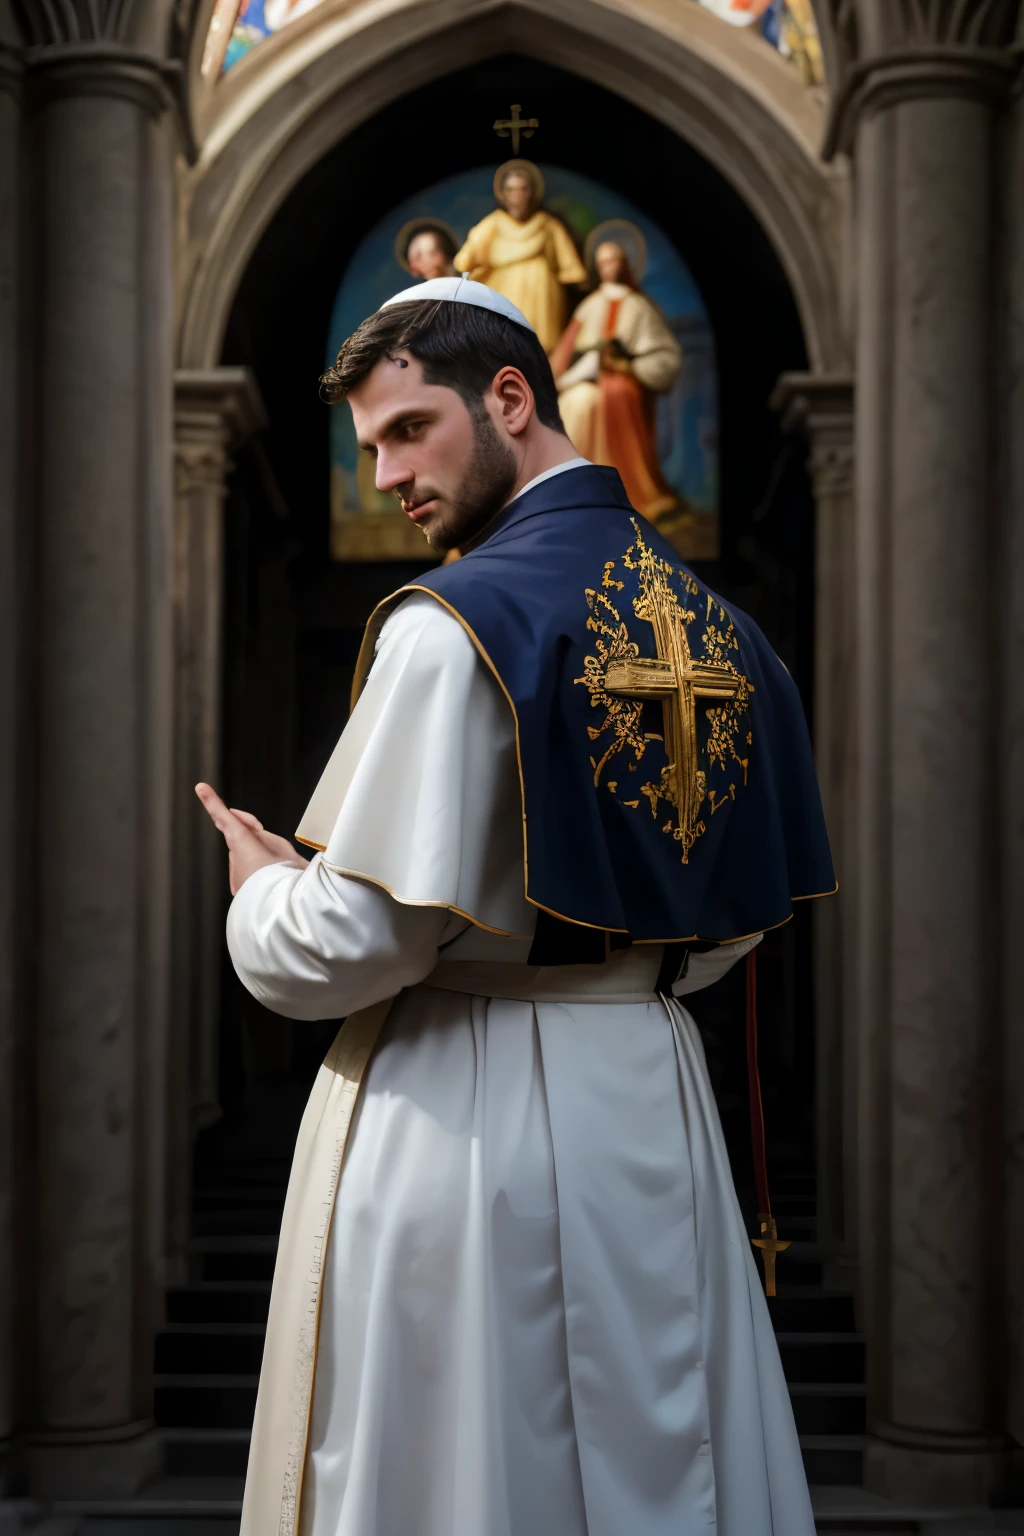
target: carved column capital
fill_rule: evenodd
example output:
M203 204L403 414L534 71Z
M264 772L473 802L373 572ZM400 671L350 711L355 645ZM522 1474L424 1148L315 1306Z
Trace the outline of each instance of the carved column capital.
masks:
M267 423L255 377L249 369L240 367L222 367L209 370L177 370L175 374L175 454L176 488L180 496L202 488L222 493L231 463L230 452Z
M942 97L959 97L1001 104L1009 95L1020 72L1021 57L1014 49L999 50L990 48L933 46L905 49L881 57L864 60L851 68L833 102L822 151L824 160L831 160L839 152L850 152L859 120L905 101Z
M1023 0L891 0L881 9L865 0L827 0L842 62L826 129L823 155L826 160L851 149L857 124L864 117L906 101L940 97L964 97L1000 105L1006 99L1020 73L1021 51L1015 44Z
M809 445L809 465L816 493L820 498L852 495L854 466L854 380L850 375L799 373L781 375L769 403L779 414L784 432L805 435Z
M33 85L32 104L38 105L60 97L98 96L120 98L131 102L158 119L171 104L172 96L169 83L174 77L174 67L141 51L116 43L75 42L30 47L25 54Z
M131 45L137 0L51 0L13 0L13 8L25 41L24 63L32 83L31 104L40 104L61 96L89 95L127 99L157 118L170 106L179 89L180 63Z
M175 491L180 498L196 491L213 491L218 494L223 494L227 474L231 466L231 460L221 433L213 430L206 441L175 435Z

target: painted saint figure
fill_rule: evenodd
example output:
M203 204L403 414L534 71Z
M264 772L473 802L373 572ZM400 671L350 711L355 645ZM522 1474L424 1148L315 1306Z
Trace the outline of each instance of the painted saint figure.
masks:
M426 216L412 219L403 226L395 240L395 255L397 260L411 275L426 280L455 275L454 257L458 248L458 240L449 225L442 219Z
M720 978L804 897L833 891L834 880L802 707L793 680L752 622L709 592L630 506L618 474L580 458L562 429L552 368L527 320L501 295L475 282L444 277L401 292L359 326L321 382L332 401L347 400L378 479L437 550L466 549L378 606L360 652L353 711L296 833L313 858L196 786L230 850L229 948L237 974L256 999L287 1018L345 1020L319 1072L300 1128L282 1223L241 1520L241 1536L813 1536L814 1523L786 1381L734 1186L697 1026L681 999ZM665 691L665 674L684 667L691 685Z
M632 505L651 521L679 506L679 495L666 483L658 460L655 424L656 395L672 387L682 367L682 349L656 305L638 288L646 252L641 231L621 220L594 230L587 244L599 285L580 304L551 358L558 389L561 417L569 437L581 455L619 471Z
M565 286L582 284L587 276L568 229L560 220L542 208L544 181L538 167L528 160L515 159L507 162L497 170L494 182L495 197L501 206L473 227L455 258L456 270L504 295L527 317L546 352L550 352L563 332L566 309Z

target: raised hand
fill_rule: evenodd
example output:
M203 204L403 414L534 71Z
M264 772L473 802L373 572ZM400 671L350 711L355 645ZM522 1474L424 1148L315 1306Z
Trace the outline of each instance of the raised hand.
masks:
M266 831L256 817L247 812L229 809L209 784L201 783L196 786L196 793L214 824L224 837L229 853L229 885L233 896L244 882L259 869L275 863L285 862L303 868L306 862L287 839Z

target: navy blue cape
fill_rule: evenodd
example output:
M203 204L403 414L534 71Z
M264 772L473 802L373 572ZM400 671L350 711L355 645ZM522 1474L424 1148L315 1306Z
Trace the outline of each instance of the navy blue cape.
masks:
M374 638L394 605L412 591L428 591L459 619L498 681L515 715L526 832L526 895L549 918L616 936L611 943L698 941L725 942L776 927L790 918L794 900L832 893L836 887L804 712L793 680L754 623L699 582L655 529L632 509L616 470L589 466L558 473L523 494L498 515L483 543L394 594L371 615L360 666L372 659ZM716 664L737 674L734 698L696 700L698 806L689 838L680 835L678 809L667 797L663 704L612 697L602 688L609 659L657 656L654 629L645 612L644 583L652 574L672 590L693 661Z

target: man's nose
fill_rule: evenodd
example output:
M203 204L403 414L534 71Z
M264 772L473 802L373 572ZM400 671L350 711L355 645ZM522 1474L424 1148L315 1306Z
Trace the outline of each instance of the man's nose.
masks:
M376 486L378 490L385 493L394 491L404 484L413 482L414 476L409 465L402 455L379 449L376 464Z

